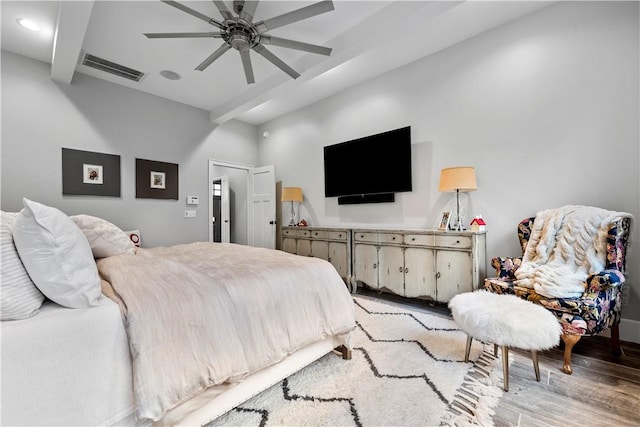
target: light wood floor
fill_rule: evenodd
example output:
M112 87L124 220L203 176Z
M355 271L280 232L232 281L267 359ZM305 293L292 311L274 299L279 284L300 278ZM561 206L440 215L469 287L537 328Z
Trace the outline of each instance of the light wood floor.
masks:
M612 353L609 339L605 337L583 337L574 348L572 360L573 375L562 373L563 346L539 354L541 381L537 383L529 351L510 350L509 391L504 392L495 410L494 422L496 426L549 426L566 427L570 426L599 427L609 426L613 427L640 426L640 344L621 342L623 353L618 359ZM450 315L445 305L431 305L427 303L359 289L357 293L413 307L420 308L444 315Z

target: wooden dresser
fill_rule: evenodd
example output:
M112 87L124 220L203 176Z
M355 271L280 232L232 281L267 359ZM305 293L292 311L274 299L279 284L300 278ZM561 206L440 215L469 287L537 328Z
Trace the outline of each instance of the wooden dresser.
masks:
M412 298L418 297L447 303L455 294L477 290L486 276L486 233L441 231L435 230L385 230L353 229L353 269L352 282L355 287L362 284L370 288Z

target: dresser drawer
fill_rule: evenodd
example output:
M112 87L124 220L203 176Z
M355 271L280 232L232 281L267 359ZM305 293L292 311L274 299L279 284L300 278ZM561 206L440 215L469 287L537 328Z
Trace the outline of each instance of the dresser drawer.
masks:
M407 245L433 246L435 240L433 235L423 234L406 234L403 242Z
M455 236L435 235L435 242L436 246L441 247L453 248L468 249L472 248L472 238L468 236Z
M345 231L331 231L329 232L328 233L328 239L333 240L337 240L346 241L347 239L347 232Z
M309 230L301 229L286 229L282 230L283 237L293 237L291 238L300 237L308 237L310 234Z
M310 234L311 237L315 239L315 238L320 239L326 239L328 234L326 230L309 230Z
M403 236L402 234L390 233L380 233L379 236L379 240L377 240L381 243L394 243L401 244L403 241Z
M378 233L372 232L355 232L353 237L355 241L361 242L376 243L378 242Z

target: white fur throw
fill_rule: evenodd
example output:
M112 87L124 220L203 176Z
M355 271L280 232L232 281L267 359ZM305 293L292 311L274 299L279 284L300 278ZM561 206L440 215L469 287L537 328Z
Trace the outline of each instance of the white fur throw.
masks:
M594 207L569 205L560 208L545 210L537 213L521 265L515 272L516 285L534 289L537 294L552 298L569 298L581 296L585 289L587 276L601 272L604 268L606 260L606 240L609 227L614 220L621 217L633 217L627 213L610 211Z
M449 304L454 320L465 333L478 340L499 345L529 350L545 350L558 345L562 329L560 324L552 313L538 304L524 300L514 295L496 294L482 290L472 292L468 292L456 295L450 300Z

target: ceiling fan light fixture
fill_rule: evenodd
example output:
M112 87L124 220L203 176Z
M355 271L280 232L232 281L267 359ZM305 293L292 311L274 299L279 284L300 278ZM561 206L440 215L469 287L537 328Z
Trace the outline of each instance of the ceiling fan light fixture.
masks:
M32 31L40 31L40 27L34 21L24 18L17 18L16 21L21 27L28 29Z
M254 24L253 19L259 0L246 1L242 0L234 0L233 9L239 16L235 16L229 10L223 0L212 0L223 18L222 23L177 1L161 0L166 4L204 21L218 28L221 32L163 33L143 33L149 39L164 38L220 38L224 40L224 44L220 46L194 69L198 71L203 71L226 52L232 48L238 51L240 55L247 84L255 83L252 63L249 52L253 50L294 79L301 75L265 47L264 44L329 56L331 52L331 48L268 35L267 31L313 17L335 9L332 0L324 0Z

